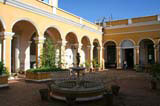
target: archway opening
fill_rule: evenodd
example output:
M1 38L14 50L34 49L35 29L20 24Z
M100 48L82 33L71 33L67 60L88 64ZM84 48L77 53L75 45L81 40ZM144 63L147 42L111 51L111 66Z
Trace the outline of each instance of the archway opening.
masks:
M77 62L76 64L76 55L78 51L78 40L76 34L75 34L72 32L71 32L67 34L66 39L67 42L66 47L66 52L65 50L66 54L65 52L66 57L65 55L66 64L66 68L67 68L71 67L76 66Z
M62 40L60 32L55 28L53 27L49 27L45 32L44 34L46 39L44 45L44 49L46 45L45 46L46 41L50 40L52 42L53 46L52 49L53 47L55 54L54 52L55 56L54 61L55 61L55 65L58 67L62 66L61 65L61 46Z
M0 61L3 61L3 39L0 39ZM0 19L0 32L3 32L4 31L4 27ZM4 36L2 35L0 35L0 36Z
M93 43L93 59L94 63L97 63L95 64L100 64L100 47L99 42L96 38ZM93 68L94 66L94 65L93 63Z
M121 44L121 58L120 56L121 59L122 67L125 68L125 64L126 64L126 68L133 68L134 66L134 46L133 42L132 42L129 40L124 40Z
M140 47L140 58L139 63L142 65L150 64L154 64L155 62L155 60L154 55L155 57L154 52L154 44L152 40L148 39L144 39L142 40L141 40L139 45Z
M36 45L34 39L34 38L38 36L37 31L34 25L30 22L25 20L21 20L21 21L16 22L13 27L12 30L15 34L13 37L12 41L11 56L11 72L14 73L18 71L23 71L21 70L26 71L28 69L33 68L33 65L36 59L35 60L36 56L35 57L36 53Z
M106 43L105 42L104 49L105 47L104 51L105 49L104 53L105 67L106 68L116 68L116 44L112 41L110 41Z
M82 64L86 64L84 63L90 64L90 45L91 47L90 41L88 37L84 36L81 41L82 45L83 45L82 48L82 54L81 55L82 59L81 57L82 61Z

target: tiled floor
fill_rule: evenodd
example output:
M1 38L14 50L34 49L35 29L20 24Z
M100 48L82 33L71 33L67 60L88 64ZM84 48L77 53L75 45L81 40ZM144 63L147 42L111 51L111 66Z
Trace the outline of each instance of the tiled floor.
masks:
M96 77L95 78L95 79L102 78L100 79L105 80L105 84L108 85L114 82L109 79L117 79L113 81L121 85L120 94L118 97L115 97L115 106L160 106L160 91L154 91L150 89L150 84L149 75L147 74L142 73L138 73L131 71L117 71L113 70L115 71L100 72L85 75ZM41 101L41 99L39 93L39 89L43 88L47 88L45 83L41 83L41 84L25 82L24 79L17 79L19 80L15 80L9 81L10 88L6 89L0 89L0 106L66 106L66 103L64 102L59 101L55 100L47 101ZM104 106L103 101L104 100L100 100L100 101L91 102L83 103L76 103L76 106ZM56 75L55 73L55 77L62 76L60 75ZM64 74L65 73L61 74L64 75ZM61 73L56 73L59 74Z

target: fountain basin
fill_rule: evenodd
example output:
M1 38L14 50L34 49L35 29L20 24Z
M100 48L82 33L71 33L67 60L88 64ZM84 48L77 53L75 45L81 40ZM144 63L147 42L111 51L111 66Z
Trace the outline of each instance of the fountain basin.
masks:
M103 96L104 91L104 87L101 83L92 81L80 81L78 85L81 85L77 87L77 81L75 80L67 80L69 81L64 81L54 84L51 85L52 91L51 96L54 98L61 100L66 100L66 97L71 96L75 97L76 99L76 101L88 101L102 98Z

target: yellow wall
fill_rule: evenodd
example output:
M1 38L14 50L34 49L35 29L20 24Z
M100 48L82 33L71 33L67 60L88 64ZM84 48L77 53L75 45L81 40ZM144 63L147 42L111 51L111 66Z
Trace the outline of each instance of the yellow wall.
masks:
M145 17L133 18L132 17L132 22L135 23L142 22L155 21L157 20L157 16L147 16Z
M34 6L38 8L40 8L48 12L52 13L52 6L39 0L20 0L21 2Z

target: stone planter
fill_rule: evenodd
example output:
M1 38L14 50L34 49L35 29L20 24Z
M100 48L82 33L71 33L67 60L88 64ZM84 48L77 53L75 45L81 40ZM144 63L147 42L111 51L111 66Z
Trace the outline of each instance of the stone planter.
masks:
M37 73L31 72L26 72L26 80L34 81L39 82L44 81L51 80L51 72L35 72Z
M6 75L1 75L0 78L0 88L4 87L8 87L8 76Z

